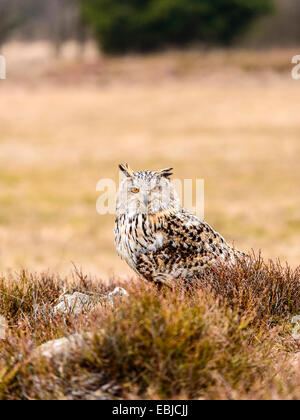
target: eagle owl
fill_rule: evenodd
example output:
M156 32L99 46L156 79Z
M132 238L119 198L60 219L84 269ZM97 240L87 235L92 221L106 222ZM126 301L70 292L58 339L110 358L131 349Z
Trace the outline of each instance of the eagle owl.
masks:
M228 245L222 236L216 232L206 223L187 210L181 207L180 201L170 180L172 168L165 169L158 171L145 171L135 172L127 164L119 166L125 177L120 186L117 198L116 218L114 231L116 248L118 253L139 276L145 280L170 286L177 280L182 280L190 282L202 271L214 264L221 262L233 263L236 259L243 254Z

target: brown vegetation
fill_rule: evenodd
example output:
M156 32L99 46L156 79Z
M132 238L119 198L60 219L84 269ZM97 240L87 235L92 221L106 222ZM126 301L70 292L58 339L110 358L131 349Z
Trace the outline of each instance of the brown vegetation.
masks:
M80 291L87 294L96 293L101 294L115 286L104 287L100 281L95 283L82 276L67 283L47 275L34 277L23 272L19 278L2 278L0 285L0 310L7 318L9 327L6 340L0 342L1 358L1 378L0 395L2 399L15 399L148 398L239 399L299 399L300 375L291 364L292 356L299 348L297 343L292 337L291 317L300 313L300 279L299 272L270 263L266 264L259 259L253 259L251 263L241 262L233 269L223 267L206 276L189 291L179 287L174 291L159 292L155 287L141 283L125 284L131 297L112 308L100 307L95 311L76 316L71 312L66 315L52 314L51 308L62 292ZM33 358L33 350L40 344L50 340L78 332L87 333L86 340L71 354L49 360Z

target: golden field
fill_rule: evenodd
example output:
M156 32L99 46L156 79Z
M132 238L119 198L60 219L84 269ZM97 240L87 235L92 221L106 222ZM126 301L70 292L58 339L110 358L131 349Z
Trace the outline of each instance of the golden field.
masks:
M207 221L240 249L262 251L264 256L298 266L300 259L299 239L300 231L300 120L299 115L300 83L291 79L291 58L300 51L261 51L169 52L142 57L107 58L99 56L90 45L80 60L70 46L60 59L54 58L48 46L11 44L4 48L8 70L7 81L0 81L0 268L2 273L25 268L33 272L42 271L58 272L62 275L71 271L73 263L88 273L106 278L116 275L126 277L130 271L115 253L113 239L114 215L101 216L96 213L96 202L99 196L95 186L100 178L118 179L117 164L128 161L135 169L156 169L173 166L177 178L205 178L205 216Z

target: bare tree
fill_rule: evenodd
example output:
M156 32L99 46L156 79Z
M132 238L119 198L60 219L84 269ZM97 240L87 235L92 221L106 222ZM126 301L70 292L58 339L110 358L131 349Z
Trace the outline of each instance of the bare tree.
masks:
M26 24L19 33L20 37L23 37L31 39L46 39L53 43L57 55L59 55L64 42L71 39L77 40L81 46L85 43L87 31L85 26L82 21L80 10L80 0L52 0L48 1L42 0L29 0L33 3L31 9L35 11L35 16L31 16L30 20Z
M252 32L245 41L245 44L254 47L264 46L268 47L275 46L282 46L282 47L299 45L300 39L300 4L299 0L274 0L275 5L276 7L274 15L270 17L262 18L253 28Z
M25 25L29 21L35 17L39 9L38 5L41 4L41 0L0 0L0 48L7 39L17 30Z
M51 30L49 38L53 41L57 55L59 55L63 44L66 40L73 39L77 40L82 46L85 42L87 34L86 28L82 21L80 11L80 0L52 0L47 3L47 14L49 27Z
M20 25L22 20L20 15L18 11L17 5L15 0L0 0L0 49L4 43L10 35L14 29Z

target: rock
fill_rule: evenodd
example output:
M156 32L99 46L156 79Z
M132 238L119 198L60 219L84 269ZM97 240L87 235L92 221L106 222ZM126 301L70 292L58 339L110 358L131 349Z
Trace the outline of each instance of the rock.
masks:
M129 293L123 288L119 287L116 287L113 292L111 292L104 298L113 308L114 306L115 300L117 300L119 298L129 297Z
M125 297L129 297L129 293L124 289L120 287L116 287L112 292L105 296L92 296L77 292L73 293L72 295L68 294L60 296L58 304L53 309L54 314L63 313L62 314L71 312L77 315L82 312L86 311L90 311L98 305L108 304L114 307L114 302L118 299Z
M83 311L88 311L92 309L98 303L98 299L95 298L88 295L76 292L71 295L68 294L60 296L58 304L53 309L54 314L59 313L69 313L71 312L77 315Z
M53 309L53 314L64 314L72 312L77 315L85 311L90 311L98 307L98 305L104 306L103 305L108 304L114 308L115 300L130 296L129 293L121 287L116 287L113 291L103 296L92 296L82 293L76 292L71 295L62 295L59 299L58 304ZM85 334L77 334L51 341L40 346L33 352L33 358L38 356L47 358L60 357L68 358L76 349L82 349L82 346L95 335L91 333Z
M124 296L129 297L129 293L123 288L119 287L116 287L113 292L111 292L106 296L109 298L111 298L115 296Z
M59 339L50 341L36 348L33 353L32 357L41 357L50 359L53 358L60 359L62 358L66 360L68 358L74 353L79 350L81 352L88 343L95 337L95 333L91 333L79 334L78 333L73 335ZM104 330L99 330L99 335Z
M71 351L77 347L82 344L83 338L80 334L76 334L66 338L67 337L48 342L38 347L34 352L33 356L38 356L46 358L59 357L65 355L69 355Z
M70 294L65 294L60 297L57 305L53 309L53 314L64 314L72 312L77 315L85 311L90 311L97 308L100 304L101 306L108 304L114 308L115 300L129 297L129 293L124 289L120 287L116 287L113 291L106 295L102 296L92 296L77 292ZM78 349L82 350L83 346L95 336L91 333L85 334L76 334L56 340L51 341L44 344L35 349L33 353L33 357L55 358L67 358ZM101 333L101 330L97 333Z

